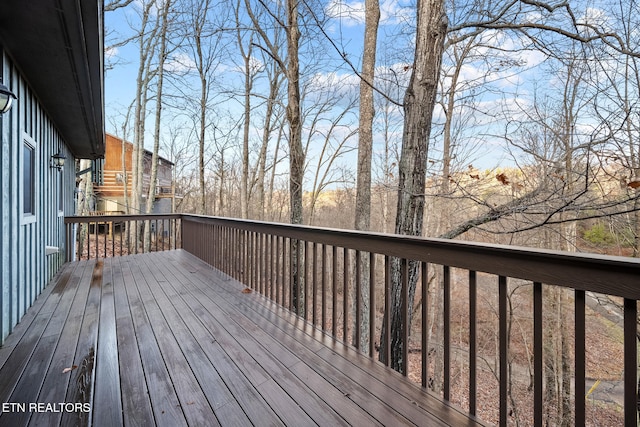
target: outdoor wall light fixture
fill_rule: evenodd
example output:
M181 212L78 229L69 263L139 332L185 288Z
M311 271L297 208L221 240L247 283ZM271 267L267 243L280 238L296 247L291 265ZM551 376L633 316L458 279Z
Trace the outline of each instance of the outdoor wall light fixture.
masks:
M11 92L4 84L0 83L0 114L3 114L9 111L12 105L13 99L17 99L16 95Z
M62 170L66 159L66 156L65 156L59 152L52 156L51 155L50 163L50 167L53 168L57 168L58 170Z

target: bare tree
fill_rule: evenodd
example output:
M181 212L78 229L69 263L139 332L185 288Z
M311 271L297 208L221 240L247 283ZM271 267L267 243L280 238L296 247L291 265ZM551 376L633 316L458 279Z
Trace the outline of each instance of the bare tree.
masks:
M412 235L422 235L425 194L425 182L428 147L433 113L436 100L445 39L448 23L442 0L423 0L418 2L415 53L415 58L408 87L404 98L404 122L403 137L399 169L399 182L395 232L399 234ZM384 361L384 352L380 353L381 360L399 371L406 369L407 361L403 359L403 347L409 344L403 342L402 334L403 326L401 280L400 260L394 259L392 266L392 276L393 286L391 302L392 306L391 325L383 324L382 343L385 336L385 328L390 328L391 344L390 361ZM409 308L413 302L417 277L417 264L412 263L410 269Z
M159 155L162 121L163 100L164 74L165 63L169 52L167 40L170 29L170 13L172 5L172 0L163 0L159 14L161 18L159 32L159 38L157 76L155 102L155 126L153 138L153 148L150 169L149 185L144 213L152 213L155 200L158 161ZM147 222L145 226L144 250L149 252L151 243L151 235L150 224Z
M375 74L378 29L380 17L380 9L378 0L365 0L365 25L364 42L360 88L360 108L358 132L359 136L355 209L354 218L354 225L356 230L369 230L371 223L371 181L374 109L374 93L373 89ZM362 304L361 317L355 321L360 329L360 343L355 343L361 348L366 348L370 340L369 333L369 308L370 283L366 272L370 269L368 257L363 257L360 263L362 269L361 276L364 279L360 287L361 291L359 297Z

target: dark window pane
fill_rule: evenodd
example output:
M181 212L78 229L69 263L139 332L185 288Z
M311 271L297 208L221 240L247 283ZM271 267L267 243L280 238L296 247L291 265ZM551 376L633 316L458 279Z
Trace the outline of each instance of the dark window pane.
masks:
M58 210L63 212L64 208L64 189L62 173L58 178L59 187L59 191L58 195L59 203Z
M33 214L34 212L34 149L30 146L24 143L23 152L23 214Z

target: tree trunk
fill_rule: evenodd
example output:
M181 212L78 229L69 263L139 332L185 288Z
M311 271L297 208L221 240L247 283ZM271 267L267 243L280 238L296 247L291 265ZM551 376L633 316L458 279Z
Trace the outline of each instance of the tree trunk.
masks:
M134 116L134 147L132 157L132 186L131 199L129 204L132 214L138 214L142 211L141 206L141 196L143 191L144 155L144 141L146 110L148 99L148 91L151 80L154 73L151 69L151 63L156 46L156 39L158 28L158 21L149 33L148 24L154 2L148 2L144 7L141 28L139 34L139 65L136 83L135 111ZM129 228L129 238L130 250L137 251L141 230L141 225Z
M417 236L422 234L425 193L426 167L431 124L437 92L447 26L443 0L422 0L418 1L415 59L409 84L404 98L404 124L402 145L399 169L399 184L395 233L400 234ZM401 371L407 367L407 361L403 359L403 347L409 344L403 342L402 334L403 326L410 330L411 320L411 311L408 316L409 321L408 325L403 325L403 319L401 295L402 281L399 260L393 259L392 266L391 325L383 325L382 344L385 334L385 328L390 326L391 344L390 366L397 370ZM409 266L409 285L407 307L413 306L417 276L417 263L411 262ZM380 357L384 359L384 351Z
M294 0L286 0L286 12L287 28L286 26L288 59L287 68L288 90L287 118L289 126L289 145L290 167L289 185L290 189L290 223L295 224L303 224L303 211L302 190L304 170L304 154L302 146L302 138L299 75L299 60L298 55L300 34L298 26L298 2ZM298 248L299 242L292 239L291 273L292 277L292 305L294 312L303 316L304 303L302 297L303 281L300 274L302 270L300 256Z
M160 45L158 55L159 59L158 64L158 76L156 94L155 129L154 130L154 145L152 155L150 176L149 187L147 195L145 210L144 212L148 214L152 212L155 199L158 159L159 153L162 110L162 101L164 77L164 65L167 54L167 39L169 11L171 6L171 0L165 0L162 12L162 22L160 32ZM151 244L151 230L148 220L145 225L144 251L149 253Z
M373 87L375 76L375 68L378 26L380 17L379 0L365 0L365 28L363 61L360 86L360 103L359 134L355 220L355 230L369 230L371 217L371 172L374 110ZM370 286L368 273L369 269L369 258L362 254L361 265L361 284L360 288L361 318L356 320L356 327L360 327L360 343L354 343L362 349L367 348L370 339L369 334L369 304Z
M248 50L245 52L242 42L240 31L238 31L238 44L240 52L244 60L244 115L243 132L242 155L242 169L240 195L241 218L245 219L249 218L249 209L248 207L249 201L249 138L251 119L251 93L253 84L251 68L251 48L252 42L250 37L248 45Z

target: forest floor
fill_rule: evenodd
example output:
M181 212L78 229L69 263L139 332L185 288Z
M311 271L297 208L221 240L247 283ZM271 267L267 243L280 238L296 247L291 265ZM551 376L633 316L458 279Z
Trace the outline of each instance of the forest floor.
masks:
M587 350L586 395L587 426L615 426L625 424L622 409L624 400L623 377L623 346L621 313L617 303L593 294L587 297ZM509 349L511 360L510 372L511 380L510 425L525 426L533 425L533 373L532 348L533 338L531 286L515 283L512 298L512 336ZM499 419L497 337L497 303L495 287L488 276L480 282L478 297L478 330L477 415L484 421L497 424ZM465 283L459 283L452 288L452 352L451 393L453 403L465 410L469 408L468 383L468 293ZM410 362L409 376L414 382L421 383L421 362L419 336L413 344L416 351L410 352ZM569 364L573 367L573 352L574 326L571 320L565 327L565 335L570 347ZM545 343L545 352L550 348L560 349L559 337L555 329L544 334L546 339L553 341ZM556 425L554 405L557 401L545 403L547 425ZM571 296L564 309L564 319L573 319L573 301ZM546 318L545 328L559 327L554 319ZM429 374L433 379L435 366L431 363ZM572 392L572 407L574 397Z

